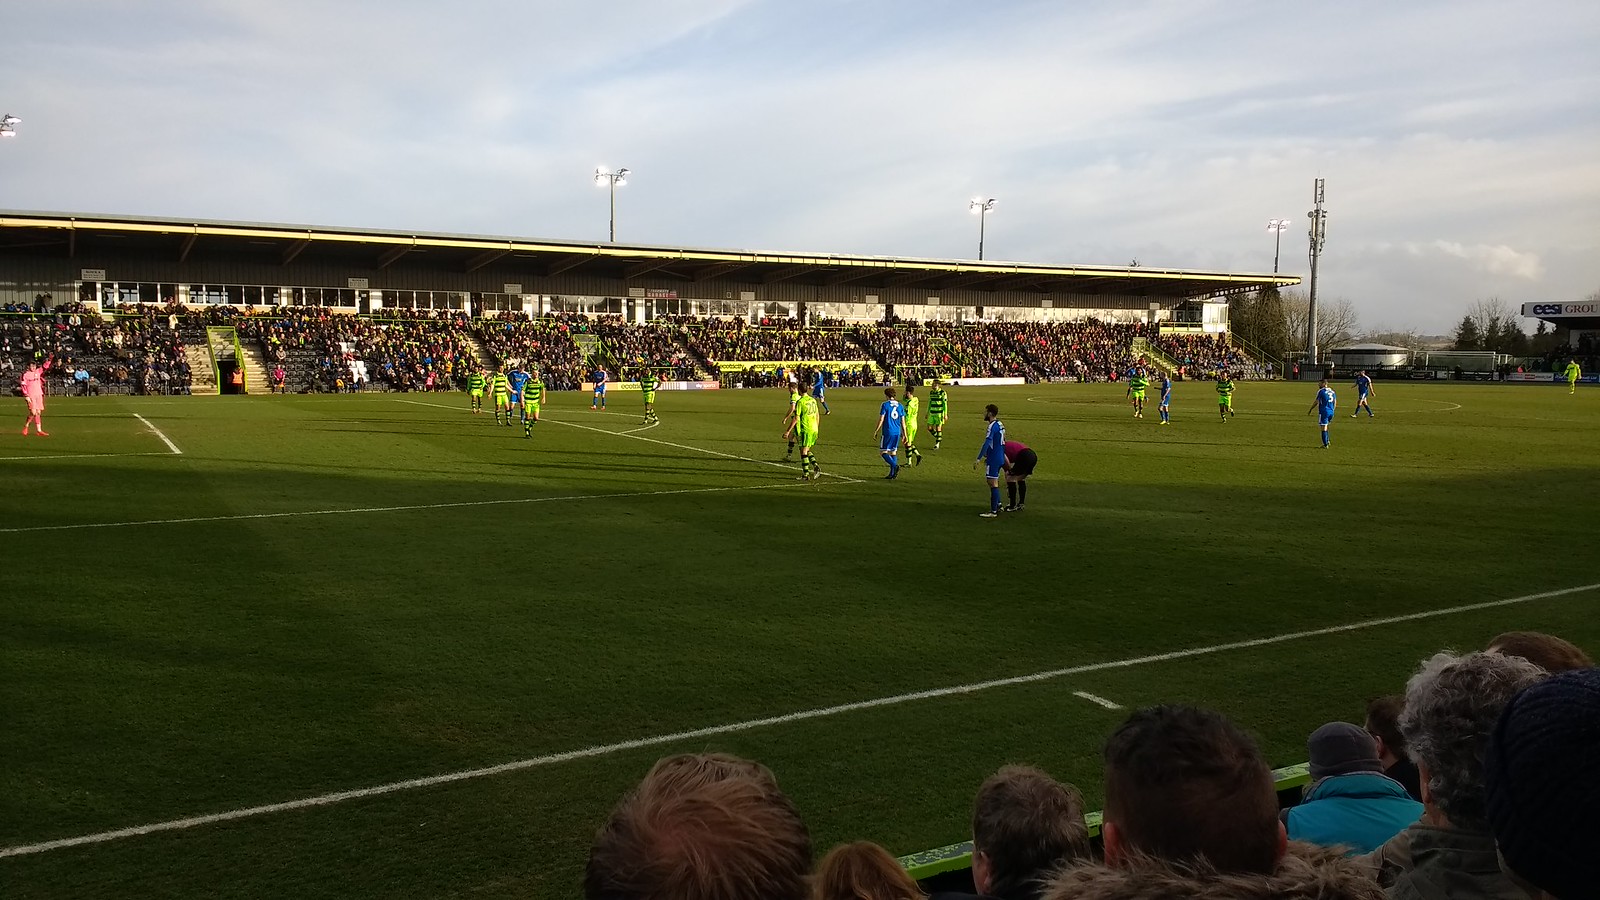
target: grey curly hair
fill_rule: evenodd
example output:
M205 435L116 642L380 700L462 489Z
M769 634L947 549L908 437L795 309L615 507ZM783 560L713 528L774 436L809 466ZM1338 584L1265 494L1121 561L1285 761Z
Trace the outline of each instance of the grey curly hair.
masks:
M1398 723L1412 760L1428 769L1429 801L1457 827L1474 828L1487 827L1484 780L1484 754L1488 738L1505 706L1519 691L1547 676L1546 671L1522 658L1479 652L1459 657L1444 651L1423 662L1407 685L1404 708Z

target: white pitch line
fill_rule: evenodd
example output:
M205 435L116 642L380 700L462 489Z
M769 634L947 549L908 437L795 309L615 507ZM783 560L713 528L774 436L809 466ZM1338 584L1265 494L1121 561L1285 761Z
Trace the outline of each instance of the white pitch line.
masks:
M772 461L755 459L734 454L657 439L640 436L629 431L613 431L554 418L544 418L539 421L582 429L598 433L654 443L675 448L779 468L789 472L799 472L798 467ZM844 483L860 484L862 480L823 471L822 476L838 479ZM396 401L416 405L453 409L458 407L445 407L441 405L417 401L398 400Z
M1213 645L1043 671L1031 674L912 692L560 752L500 764L269 804L0 849L0 858L22 856L282 812L327 806L348 801L499 775L578 760L607 756L626 751L660 746L931 699L970 694L1011 686L1050 681L1073 675L1126 668L1264 646L1559 597L1600 589L1600 582L1502 599Z
M350 508L142 520L0 528L0 534L6 534L162 525L302 517L381 513L572 501L613 499L684 494L756 490L795 486L795 481L771 484L680 489L470 501L360 508Z
M109 453L73 454L57 455L0 457L0 461L20 461L74 459L134 457L153 456L169 456L173 454L163 451L152 451L150 452Z
M159 429L148 420L140 414L134 413L133 415L146 425L145 426L164 442L173 455L182 455L182 451Z
M1089 701L1109 710L1119 710L1124 708L1121 705L1094 694L1083 691L1074 691L1073 695L1082 699Z

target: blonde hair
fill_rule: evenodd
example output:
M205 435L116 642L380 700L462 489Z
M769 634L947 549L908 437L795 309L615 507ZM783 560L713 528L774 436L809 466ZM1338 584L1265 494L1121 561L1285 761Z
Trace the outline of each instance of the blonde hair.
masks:
M837 846L829 852L818 867L812 886L812 900L920 900L924 896L917 884L895 858L880 846L867 840Z

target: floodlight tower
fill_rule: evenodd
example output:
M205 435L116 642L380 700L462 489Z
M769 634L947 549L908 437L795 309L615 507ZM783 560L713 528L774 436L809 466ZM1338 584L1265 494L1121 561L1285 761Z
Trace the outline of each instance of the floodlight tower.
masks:
M1275 234L1274 266L1273 271L1275 275L1279 272L1279 261L1281 246L1281 236L1291 223L1289 219L1276 218L1269 220L1267 230Z
M0 117L0 138L14 138L16 134L15 126L21 123L22 119L8 113Z
M627 177L631 174L631 170L625 167L619 168L614 172L603 166L597 168L594 177L595 184L599 186L609 186L610 192L610 218L609 241L615 243L615 197L616 187L627 184Z
M978 259L982 260L984 256L984 246L986 214L994 208L997 199L991 198L986 199L980 198L974 198L969 203L969 211L980 216L980 238L978 248Z
M1314 182L1314 209L1307 213L1310 220L1308 253L1310 269L1308 293L1307 346L1310 363L1315 364L1319 359L1319 350L1317 342L1317 308L1316 304L1317 290L1318 263L1324 245L1327 213L1324 208L1324 179L1318 177Z

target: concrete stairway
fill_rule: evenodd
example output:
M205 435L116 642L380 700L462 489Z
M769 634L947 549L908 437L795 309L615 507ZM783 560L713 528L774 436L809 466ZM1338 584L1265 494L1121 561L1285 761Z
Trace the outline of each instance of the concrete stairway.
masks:
M270 390L270 371L261 348L253 342L241 342L240 348L245 369L245 388L247 394L268 394Z
M217 374L206 345L202 342L186 344L184 352L186 360L191 368L191 392L197 395L218 393L218 385Z

